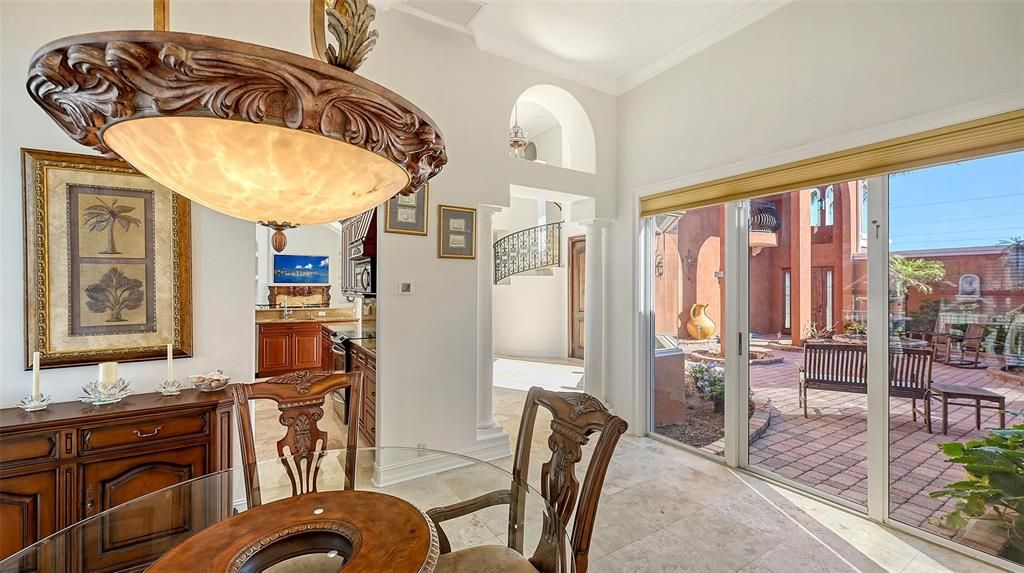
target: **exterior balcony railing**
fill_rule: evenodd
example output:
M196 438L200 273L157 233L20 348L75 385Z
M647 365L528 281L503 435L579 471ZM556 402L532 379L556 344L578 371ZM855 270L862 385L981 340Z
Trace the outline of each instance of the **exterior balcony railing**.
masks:
M561 244L562 222L557 222L516 231L494 242L494 283L498 284L502 280L517 274L547 267L561 265Z

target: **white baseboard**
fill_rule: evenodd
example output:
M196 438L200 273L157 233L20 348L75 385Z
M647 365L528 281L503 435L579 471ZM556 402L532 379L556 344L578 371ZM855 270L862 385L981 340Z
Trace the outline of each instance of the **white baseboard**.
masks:
M441 472L469 465L476 460L491 461L510 456L511 452L510 438L500 425L490 429L478 430L477 445L454 452L467 458L437 454L425 450L422 456L382 466L379 456L375 462L372 482L375 487L386 487Z

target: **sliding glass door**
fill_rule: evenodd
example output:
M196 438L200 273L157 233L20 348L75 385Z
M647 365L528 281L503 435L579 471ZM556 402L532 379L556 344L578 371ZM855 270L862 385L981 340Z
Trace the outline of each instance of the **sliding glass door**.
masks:
M750 415L748 429L750 467L765 470L858 506L865 506L867 501L867 242L860 222L866 218L867 181L851 180L759 198L749 203L748 298Z
M1024 431L1004 430L1020 423L1024 404L1024 150L862 179L844 180L731 203L703 207L647 218L651 349L649 431L666 438L858 510L875 519L937 535L939 539L1024 564L1024 560L1024 456Z
M888 324L891 364L889 371L889 514L893 520L996 554L1003 552L1017 563L1023 562L1024 520L1012 508L1015 497L1024 495L1024 452L1012 451L994 430L1022 423L1019 414L1024 407L1024 151L889 175L888 180L889 258ZM931 408L919 408L929 400L913 400L930 389ZM1004 499L1006 503L986 506L985 499ZM990 448L977 443L991 438ZM930 432L925 416L931 417Z
M724 206L713 206L653 217L653 241L650 264L652 269L653 353L652 378L651 431L658 435L714 455L723 455L725 446L725 376L722 331L725 313L725 261Z

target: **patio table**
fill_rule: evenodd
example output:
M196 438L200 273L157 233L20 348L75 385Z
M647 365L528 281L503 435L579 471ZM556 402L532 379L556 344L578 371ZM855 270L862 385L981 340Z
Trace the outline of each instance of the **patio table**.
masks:
M952 384L934 383L930 386L932 394L941 400L942 431L943 435L947 435L948 427L948 405L975 407L975 415L976 429L981 430L981 409L997 409L999 413L999 428L1005 428L1005 397L995 392L982 388ZM974 402L954 402L949 400L963 399L972 400ZM983 405L982 401L997 404L995 405Z

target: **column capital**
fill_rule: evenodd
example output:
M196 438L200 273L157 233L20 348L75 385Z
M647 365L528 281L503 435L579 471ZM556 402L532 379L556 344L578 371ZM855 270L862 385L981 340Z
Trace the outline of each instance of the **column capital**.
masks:
M506 207L499 206L486 204L479 204L477 207L478 212L482 215L492 216L506 208Z
M577 222L578 224L586 229L587 228L601 229L610 226L614 221L610 219L600 218L593 218Z

